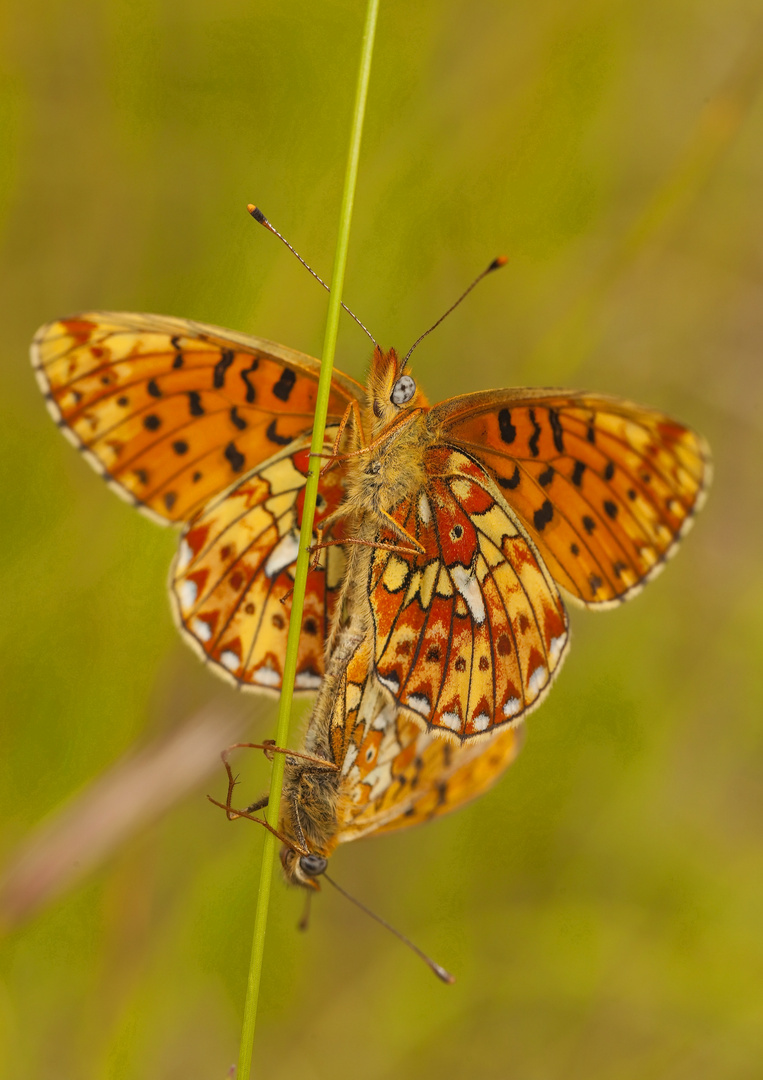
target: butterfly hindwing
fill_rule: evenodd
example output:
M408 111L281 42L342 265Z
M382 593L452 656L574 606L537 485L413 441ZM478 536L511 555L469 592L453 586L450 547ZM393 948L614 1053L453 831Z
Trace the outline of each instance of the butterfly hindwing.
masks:
M149 315L96 312L48 323L37 332L32 347L32 360L50 411L66 435L121 496L161 523L187 521L224 488L312 428L319 367L315 359L275 343L192 321ZM329 416L339 420L350 400L363 398L363 387L337 371L332 382Z
M290 597L301 524L305 482L309 464L309 439L299 440L244 477L207 506L184 530L170 574L170 593L178 626L194 649L223 676L248 689L280 691L291 607ZM318 566L309 570L295 681L296 691L317 691L324 671L324 644L345 565L342 547L336 545L322 550ZM342 468L337 467L323 475L320 483L315 525L338 507L344 493ZM337 429L327 429L327 448Z
M522 744L522 727L505 728L485 743L472 741L456 745L434 733L422 730L420 724L401 713L374 675L371 643L364 642L348 665L342 693L338 696L331 720L331 736L335 760L340 764L342 796L339 800L338 842L345 842L369 834L407 827L451 811L486 791L515 758Z
M556 586L521 525L484 469L465 453L446 446L427 450L424 458L425 486L391 511L396 522L425 549L423 555L409 555L377 548L372 553L368 588L374 627L376 669L380 681L406 713L431 729L458 739L482 737L519 718L542 700L561 661L568 639L567 616ZM399 539L382 531L380 541L400 543Z
M703 438L662 414L618 399L568 391L508 390L466 395L434 406L428 421L447 440L464 448L485 466L521 519L556 581L574 598L588 606L606 606L629 598L664 565L693 520L709 481L709 453Z

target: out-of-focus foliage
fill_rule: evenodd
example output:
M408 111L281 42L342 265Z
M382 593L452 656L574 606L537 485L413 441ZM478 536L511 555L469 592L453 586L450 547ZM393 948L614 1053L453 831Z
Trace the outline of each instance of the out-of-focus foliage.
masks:
M530 718L524 753L497 789L461 813L425 829L349 846L334 858L335 875L459 975L450 989L336 894L318 896L308 936L294 930L303 898L278 887L272 905L256 1052L260 1077L482 1077L701 1080L759 1077L763 1058L763 868L762 505L763 51L759 4L749 0L537 0L533 5L486 0L383 2L345 298L383 343L406 347L496 253L511 257L416 353L414 370L432 398L505 384L569 385L622 394L665 409L707 434L716 455L716 477L707 507L669 570L630 606L604 615L573 611L573 651L548 703ZM85 0L76 4L11 0L4 11L0 71L3 346L0 372L2 851L8 857L34 826L137 744L149 744L224 690L177 639L163 588L174 539L119 502L61 437L47 415L25 355L38 323L85 308L158 311L245 329L314 353L321 343L326 298L288 253L245 215L245 202L256 201L321 273L330 273L363 6L346 0ZM229 825L203 796L225 792L221 771L118 850L102 867L7 934L0 976L0 1074L73 1080L222 1077L236 1056L261 835L244 821ZM337 365L362 378L368 343L348 319L341 328ZM251 697L252 736L273 734L273 704ZM246 793L254 799L266 781L265 762L242 762Z

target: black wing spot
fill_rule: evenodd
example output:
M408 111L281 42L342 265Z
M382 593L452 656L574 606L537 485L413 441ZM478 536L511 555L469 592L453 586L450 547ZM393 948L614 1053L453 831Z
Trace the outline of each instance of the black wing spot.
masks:
M183 440L177 440L173 442L172 447L175 453L179 455L183 455L187 453L189 448L188 443Z
M220 360L214 365L213 382L214 389L220 389L224 386L225 380L225 374L227 370L234 362L234 352L228 348L222 351Z
M554 466L549 465L539 477L539 482L542 487L547 487L551 482L555 473Z
M155 414L149 414L143 418L143 423L145 428L150 431L156 431L161 425L161 418Z
M610 519L614 520L617 516L618 512L618 505L610 500L606 500L603 505L606 512Z
M248 404L254 403L256 399L256 389L250 380L250 376L256 371L259 365L259 360L255 357L249 367L240 372L241 377L245 384L246 388L246 400Z
M201 403L200 395L198 391L188 391L189 405L189 411L192 416L199 416L204 415L205 411Z
M162 396L162 392L157 383L155 379L152 379L148 382L147 387L148 393L152 396L156 398L160 398Z
M570 550L573 555L577 557L580 552L580 550L577 544L573 542L570 546Z
M543 530L548 523L553 519L553 506L549 500L545 500L541 507L535 511L533 520L535 527L539 532Z
M611 481L614 475L615 471L615 467L613 462L609 461L606 466L603 474L606 481Z
M274 418L271 422L266 431L266 437L272 442L277 445L284 446L288 445L293 440L288 436L283 436L278 433L276 427L276 421Z
M595 445L596 438L595 437L595 429L592 423L587 427L586 438L590 444Z
M628 497L631 501L635 501L637 498L637 493L632 487L627 491Z
M534 429L533 433L528 442L528 446L532 456L537 457L539 454L538 441L541 434L541 426L537 423L534 410L530 408L529 413L529 417Z
M163 501L167 510L171 511L176 502L177 498L177 493L173 491L167 491L163 497Z
M173 369L178 369L183 367L184 362L184 358L183 353L179 352L174 357L172 365Z
M225 448L224 455L230 464L234 472L239 472L243 469L245 462L245 457L238 449L232 441Z
M497 481L502 488L507 489L515 489L518 485L520 481L520 472L519 467L515 465L514 471L511 477L507 478L496 476Z
M292 370L285 367L279 378L272 388L272 393L280 400L284 402L288 401L296 380L296 376Z
M117 399L117 404L122 407L127 407L129 404L129 398L124 395Z
M134 474L137 479L141 484L146 485L148 482L148 474L146 470L142 469L134 469Z
M514 442L517 433L515 427L512 423L510 410L506 409L502 409L498 415L498 419L500 434L502 439L506 444L510 444Z
M564 452L563 431L559 418L558 412L553 409L549 409L549 418L552 429L554 445L559 454Z
M593 596L595 595L601 587L603 583L601 578L595 574L590 574L589 581Z
M622 574L627 568L626 564L620 561L618 561L613 564L613 571L615 575L618 579L621 578Z
M230 418L235 427L242 431L247 428L247 421L238 414L237 407L235 406L230 409Z
M593 532L596 526L596 523L590 516L586 515L582 518L583 525L586 531L589 535Z
M203 474L199 471L198 470L193 473L192 480L193 483L197 483L202 477Z
M573 483L578 487L581 487L582 483L582 478L586 468L585 463L576 459L571 479Z

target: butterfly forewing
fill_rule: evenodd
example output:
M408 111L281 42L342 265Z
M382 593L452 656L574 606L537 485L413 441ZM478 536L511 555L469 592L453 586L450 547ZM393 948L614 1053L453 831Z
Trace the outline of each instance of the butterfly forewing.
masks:
M162 522L188 521L213 496L312 428L319 369L318 361L281 345L203 324L157 316L101 312L85 314L47 324L39 330L32 345L32 360L50 409L60 427L123 497ZM334 374L328 415L339 420L350 400L363 398L363 388L345 375Z
M379 679L403 709L428 727L461 739L483 737L503 724L514 722L542 700L561 661L568 639L566 612L553 581L526 534L485 470L465 453L440 446L425 452L426 486L392 510L392 516L425 550L421 556L376 549L371 558L369 593L375 633L375 659ZM382 533L381 542L395 542L394 535Z
M299 543L305 482L309 466L309 440L303 438L237 482L206 507L184 531L170 575L170 592L178 625L194 648L224 676L253 689L280 691L291 607L290 596ZM295 682L296 691L317 691L324 671L324 644L346 562L340 545L322 550L318 565L309 571ZM342 466L333 468L320 479L315 525L337 508L344 494ZM326 431L327 452L337 432L332 426ZM334 529L339 539L342 535L342 522Z
M439 404L431 411L429 423L442 432L442 438L466 449L486 466L522 521L558 584L587 606L606 605L626 599L665 564L701 504L709 480L709 454L702 437L660 413L616 399L564 391L505 391L471 394Z

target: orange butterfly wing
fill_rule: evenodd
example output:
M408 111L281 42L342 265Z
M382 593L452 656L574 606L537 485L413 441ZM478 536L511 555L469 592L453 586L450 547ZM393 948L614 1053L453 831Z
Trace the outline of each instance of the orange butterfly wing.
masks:
M378 548L371 555L369 593L374 628L376 675L404 712L432 730L461 739L486 737L502 725L515 722L543 699L561 662L568 640L567 616L555 584L521 525L491 478L479 464L463 452L437 446L424 453L425 486L391 511L396 522L425 549L422 555L405 555ZM397 537L382 530L380 540L400 544Z
M463 448L479 460L491 474L520 518L556 581L583 605L605 607L629 598L663 567L703 502L710 475L709 449L701 436L660 413L618 399L569 391L541 390L506 390L475 393L446 401L432 408L427 422L445 441Z
M522 744L522 729L511 726L485 742L468 742L457 746L435 734L422 730L420 724L400 714L373 674L371 645L367 641L356 652L348 665L343 688L331 719L330 737L334 759L340 764L342 796L339 801L337 842L346 842L373 833L385 832L418 824L455 809L486 791L515 758Z
M213 665L217 673L246 689L280 691L290 615L294 565L298 551L310 441L305 437L242 478L204 508L184 530L170 574L170 594L176 621L184 636L202 658ZM322 550L318 567L309 571L296 672L295 691L317 691L324 672L324 643L346 564L342 547L335 546ZM315 525L337 508L344 494L343 469L338 465L320 479ZM328 428L326 450L330 450L337 428ZM341 539L341 521L334 532Z
M32 344L32 361L50 411L61 429L122 497L161 523L186 521L243 473L255 467L312 428L320 362L278 344L204 324L153 315L96 312L52 322L39 330ZM351 400L366 400L363 386L335 371L329 405L329 419L338 420Z

